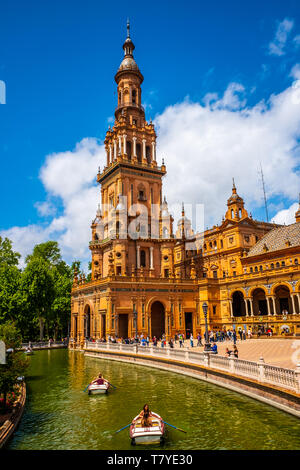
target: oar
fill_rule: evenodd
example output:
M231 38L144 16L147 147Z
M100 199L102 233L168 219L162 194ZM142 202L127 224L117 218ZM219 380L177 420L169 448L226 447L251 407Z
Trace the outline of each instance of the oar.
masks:
M90 384L86 385L88 386L82 391L85 392L86 391Z
M117 433L126 428L130 426L132 423L129 424L122 428L116 431L116 433Z
M163 423L168 425L182 432L187 433L187 432L182 429L178 427L176 427L173 425L171 425L171 424L164 421L163 422Z
M118 387L116 387L112 384L108 382L109 385L116 389Z

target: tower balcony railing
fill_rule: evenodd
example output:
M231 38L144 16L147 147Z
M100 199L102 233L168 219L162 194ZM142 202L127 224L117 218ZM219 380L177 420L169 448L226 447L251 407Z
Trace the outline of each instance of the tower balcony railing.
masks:
M128 103L123 103L119 105L115 108L115 112L116 112L124 108L131 107L139 109L145 112L145 110L143 106L136 103L130 102Z

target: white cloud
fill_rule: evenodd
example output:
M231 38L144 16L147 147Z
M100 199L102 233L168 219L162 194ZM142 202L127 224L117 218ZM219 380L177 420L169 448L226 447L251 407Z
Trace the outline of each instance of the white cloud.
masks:
M300 34L298 35L296 35L293 40L294 42L296 47L298 48L300 45Z
M299 189L299 174L295 171L299 161L299 148L297 140L300 136L300 106L294 103L297 90L291 87L277 95L272 95L268 101L262 101L255 106L232 110L227 108L226 91L222 99L216 100L219 106L198 104L187 101L167 108L156 120L159 142L158 154L165 156L168 173L165 182L164 191L170 204L182 200L188 203L205 203L205 226L220 222L226 210L226 202L231 193L231 182L234 175L239 194L245 199L246 207L250 211L263 205L263 197L260 178L258 173L261 161L269 199L283 197L293 200Z
M34 206L37 210L40 216L45 217L50 216L54 216L56 213L56 208L53 204L46 201L44 202L36 202L34 205Z
M274 39L273 41L269 43L269 54L272 55L281 56L285 54L285 53L284 49L288 38L288 36L294 25L294 21L287 18L286 18L281 22L280 22L277 28Z
M295 202L287 209L282 210L277 213L272 219L271 221L275 223L281 224L285 224L287 225L295 223L295 214L298 209L299 205L299 203Z
M204 97L203 103L195 103L185 100L181 103L167 107L155 120L158 136L158 164L164 156L168 171L163 190L170 205L185 203L205 203L205 227L221 222L222 216L226 210L226 202L231 193L232 179L234 175L238 193L244 198L248 212L263 205L263 197L258 169L262 163L269 202L274 207L284 198L293 201L299 190L299 173L296 168L299 163L300 115L300 103L297 97L298 89L292 85L280 93L251 107L246 105L246 90L242 84L231 83L222 96L212 93ZM65 259L70 262L74 259L88 259L90 255L88 245L90 238L90 225L100 201L100 188L96 183L97 168L104 165L106 159L104 147L97 139L87 138L77 144L74 150L48 155L39 175L47 192L46 201L37 203L39 213L49 217L53 206L58 199L62 208L61 215L53 214L44 225L30 225L26 227L16 227L0 232L1 236L7 236L14 241L14 248L25 256L30 253L34 245L50 239L58 240ZM285 212L277 205L279 211L274 218L294 222L293 205ZM294 67L292 71L294 79L299 71Z

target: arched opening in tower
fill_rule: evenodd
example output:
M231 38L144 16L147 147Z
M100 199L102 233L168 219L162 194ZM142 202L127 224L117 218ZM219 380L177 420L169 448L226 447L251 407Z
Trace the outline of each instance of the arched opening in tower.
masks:
M156 338L160 339L165 332L165 311L164 307L162 303L158 301L156 301L152 304L151 309L151 331L152 337L156 336Z
M264 289L258 288L253 291L252 297L253 299L253 311L254 315L267 315L268 313L267 301Z
M243 292L237 291L233 293L232 298L233 314L235 317L244 316L246 315L245 308L244 297L242 293Z
M140 162L140 164L142 160L141 145L142 144L137 143L136 146L136 153L138 162Z

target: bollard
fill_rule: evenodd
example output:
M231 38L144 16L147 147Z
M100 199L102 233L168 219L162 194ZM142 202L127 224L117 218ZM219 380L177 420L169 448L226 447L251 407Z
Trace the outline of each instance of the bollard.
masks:
M229 369L232 374L236 373L235 372L235 357L230 355L229 358Z
M258 360L259 376L259 380L260 382L264 382L265 380L265 375L264 366L265 362L263 357L260 357L259 362Z
M209 352L204 351L203 353L204 355L204 365L205 367L209 367L210 365L210 356Z

